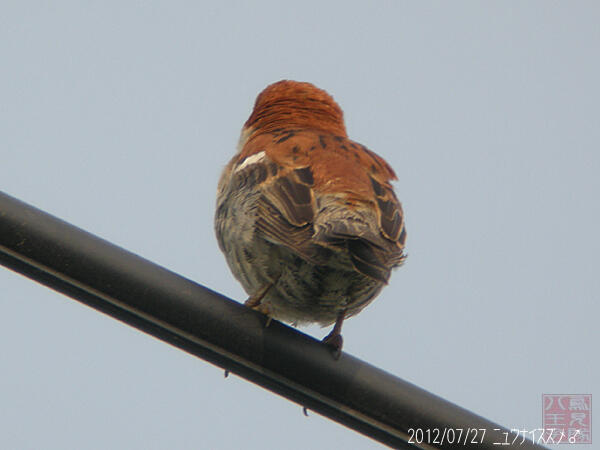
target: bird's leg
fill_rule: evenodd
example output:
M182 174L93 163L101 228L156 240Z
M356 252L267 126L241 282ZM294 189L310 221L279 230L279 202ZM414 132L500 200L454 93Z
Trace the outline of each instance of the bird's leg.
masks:
M261 303L263 299L270 289L273 287L277 280L276 280L265 285L258 291L252 295L245 301L244 305L264 314L267 318L266 322L265 327L269 326L272 320L272 311L271 306L267 303L265 304Z
M251 308L255 309L260 305L262 300L271 288L273 287L274 283L266 283L263 287L253 294L245 301L244 305Z
M342 325L345 318L346 311L344 310L338 314L333 330L321 341L324 343L332 347L334 351L334 357L336 360L340 357L343 344L343 339L341 333Z

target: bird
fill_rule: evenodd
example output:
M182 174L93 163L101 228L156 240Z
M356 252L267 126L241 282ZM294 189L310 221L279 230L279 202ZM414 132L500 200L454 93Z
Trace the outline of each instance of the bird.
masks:
M223 170L218 185L214 226L219 247L224 254L229 267L248 295L245 305L267 315L267 326L273 318L295 326L316 323L324 327L334 325L332 330L323 340L339 359L343 343L341 331L344 320L355 315L372 302L389 280L391 271L405 262L406 231L403 210L391 184L398 176L382 157L348 137L342 110L330 94L310 83L282 79L266 87L257 97L252 111L241 132L236 153Z

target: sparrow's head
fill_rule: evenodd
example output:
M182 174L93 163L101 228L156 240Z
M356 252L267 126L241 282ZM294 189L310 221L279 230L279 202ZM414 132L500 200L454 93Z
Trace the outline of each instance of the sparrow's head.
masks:
M264 133L280 128L291 128L314 129L333 134L347 137L341 108L328 93L309 83L287 80L283 80L270 85L259 94L256 100L253 111L244 126L245 130L254 133Z

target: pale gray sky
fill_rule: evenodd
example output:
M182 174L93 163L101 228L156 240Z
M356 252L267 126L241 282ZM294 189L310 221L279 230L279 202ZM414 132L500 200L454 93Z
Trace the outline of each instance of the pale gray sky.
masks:
M600 173L600 3L593 1L452 2L390 1L304 1L292 8L287 2L6 2L0 15L0 189L174 271L241 301L246 297L228 269L214 239L212 220L218 173L234 152L240 130L260 89L282 77L311 82L329 91L344 109L349 135L386 158L398 173L397 192L407 216L409 258L375 303L344 325L346 351L505 426L532 429L541 427L541 393L598 393L598 340ZM315 414L304 418L300 407L234 376L224 379L221 370L0 267L0 425L1 449L153 449L378 448L379 444ZM316 327L305 330L319 339L329 331Z

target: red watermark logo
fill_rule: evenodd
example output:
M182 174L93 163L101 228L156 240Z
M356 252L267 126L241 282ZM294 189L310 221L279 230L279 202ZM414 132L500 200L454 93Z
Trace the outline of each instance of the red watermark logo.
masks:
M546 443L555 443L592 444L591 420L592 406L591 402L592 398L591 394L542 394L543 408L543 428L546 434L545 439Z

